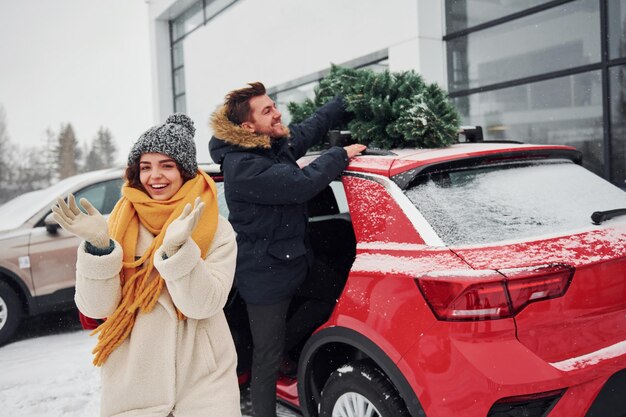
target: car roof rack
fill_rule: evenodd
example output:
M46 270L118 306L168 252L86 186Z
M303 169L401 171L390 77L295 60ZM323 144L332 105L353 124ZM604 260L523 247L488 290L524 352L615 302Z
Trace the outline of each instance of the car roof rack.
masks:
M505 143L522 144L525 142L514 140L505 140L501 139L495 140L484 140L483 131L482 126L460 126L458 133L458 143Z
M481 126L460 126L458 133L458 143L473 143L484 142L483 131Z
M389 150L376 148L371 148L367 147L362 153L362 155L366 156L370 155L371 156L397 156L397 154Z

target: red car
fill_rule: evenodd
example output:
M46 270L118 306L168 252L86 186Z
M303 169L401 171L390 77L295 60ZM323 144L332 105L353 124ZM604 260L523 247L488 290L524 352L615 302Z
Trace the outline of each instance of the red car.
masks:
M333 301L328 316L288 352L298 363L297 375L281 376L278 386L279 399L309 416L539 417L626 417L626 215L626 193L580 166L582 154L572 147L483 142L458 144L444 149L396 151L354 158L344 175L310 203L310 236L318 259L317 294L304 292L293 299L293 315L312 298ZM236 296L226 308L239 351L241 373L249 366L249 337L246 333L245 309Z

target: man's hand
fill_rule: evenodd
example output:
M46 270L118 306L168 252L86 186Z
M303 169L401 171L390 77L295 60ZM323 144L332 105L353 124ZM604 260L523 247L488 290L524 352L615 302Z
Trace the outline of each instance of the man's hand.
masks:
M205 203L200 200L200 196L195 200L193 210L191 204L186 204L180 216L176 219L167 227L163 241L163 248L167 256L172 257L191 235L198 223L202 213L205 207Z
M343 147L346 151L349 159L357 155L362 152L367 148L366 145L358 144L353 144L351 145Z
M80 210L76 202L73 194L68 194L68 204L61 198L57 198L57 204L52 205L53 217L62 228L71 233L83 239L98 248L104 249L109 247L110 239L106 220L101 214L87 199L83 198L79 202L82 208L84 208L87 214Z

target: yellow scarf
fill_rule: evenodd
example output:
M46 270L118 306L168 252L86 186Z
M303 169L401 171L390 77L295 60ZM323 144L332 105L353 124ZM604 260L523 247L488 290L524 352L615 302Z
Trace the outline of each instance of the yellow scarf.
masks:
M151 278L154 269L153 258L155 252L161 245L168 225L179 216L187 202L193 206L195 199L199 196L206 206L199 222L191 237L201 250L201 257L205 258L216 231L218 211L216 187L214 181L202 171L198 169L198 175L185 183L172 198L166 201L155 201L143 191L131 187L126 183L122 189L122 196L114 208L108 220L110 237L121 244L123 252L123 266L120 275L122 294L120 303L112 315L91 334L99 333L98 342L93 351L95 355L93 362L97 366L101 366L113 350L119 346L129 335L134 325L137 313L151 311L155 305L165 284L158 272ZM155 237L148 249L136 260L136 247L139 231L139 223L146 227ZM176 309L179 320L187 319L180 311Z

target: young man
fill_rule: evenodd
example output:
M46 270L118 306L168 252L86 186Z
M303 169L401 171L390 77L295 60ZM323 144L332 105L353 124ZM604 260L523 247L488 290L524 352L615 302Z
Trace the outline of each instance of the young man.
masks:
M211 121L214 134L209 143L211 158L221 165L224 176L225 198L230 211L229 219L237 234L238 254L235 278L239 293L246 302L253 341L251 395L254 417L276 417L276 377L284 347L286 313L295 290L304 280L314 257L306 237L308 219L306 203L321 191L347 167L349 159L366 149L364 145L356 144L345 147L333 147L321 155L312 163L301 169L296 162L313 145L320 141L330 128L342 121L346 115L342 98L335 98L302 123L285 127L281 121L281 115L261 83L255 82L244 88L232 91L226 96L225 104L214 113Z

